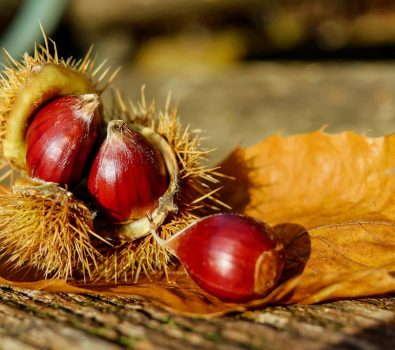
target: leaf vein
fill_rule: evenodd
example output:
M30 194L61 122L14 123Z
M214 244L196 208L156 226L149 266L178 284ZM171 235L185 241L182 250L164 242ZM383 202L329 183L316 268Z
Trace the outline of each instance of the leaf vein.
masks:
M382 221L355 221L353 222L349 222L334 224L318 226L318 227L308 230L309 235L312 237L319 238L321 234L312 235L312 232L319 230L326 229L332 229L338 227L340 227L358 225L362 227L366 233L370 234L376 241L386 245L390 247L395 247L395 244L382 239L377 237L374 233L367 229L364 225L376 225L387 226L389 227L394 226L394 232L395 230L395 223Z
M334 245L323 238L316 236L318 237L313 237L315 238L328 246L335 254L340 256L351 262L363 267L371 268L374 266L368 265L365 263L359 262L352 258L339 251Z

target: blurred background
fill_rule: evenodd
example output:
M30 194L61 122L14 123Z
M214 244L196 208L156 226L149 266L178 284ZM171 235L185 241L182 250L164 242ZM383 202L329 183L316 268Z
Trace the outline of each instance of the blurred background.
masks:
M331 132L353 129L374 136L395 131L395 2L387 0L276 0L56 0L0 0L0 44L17 57L32 49L34 41L42 41L37 21L42 23L47 33L56 41L61 56L82 57L93 42L100 58L107 58L113 66L123 65L122 70L115 82L133 100L139 99L141 85L145 84L148 98L155 98L162 107L169 90L178 104L183 123L205 131L206 146L220 148L213 156L213 161L221 160L236 144L250 145L275 132L279 132L285 135L316 130L324 126Z

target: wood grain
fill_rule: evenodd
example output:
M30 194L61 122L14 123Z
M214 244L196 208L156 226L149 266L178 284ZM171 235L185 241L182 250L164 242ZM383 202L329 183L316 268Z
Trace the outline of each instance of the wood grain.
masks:
M234 316L206 320L174 316L134 298L93 296L40 292L0 286L0 349L119 349L123 348L142 349L284 349L319 349L336 347L338 349L375 349L392 348L395 337L395 298L370 298L353 301L342 301L310 306L297 305L285 307L271 307Z

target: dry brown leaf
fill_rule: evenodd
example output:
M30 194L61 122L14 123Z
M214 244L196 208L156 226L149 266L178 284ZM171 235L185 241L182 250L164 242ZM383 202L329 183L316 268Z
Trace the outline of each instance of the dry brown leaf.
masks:
M236 178L236 184L231 181L224 183L223 200L231 204L235 210L258 218L274 226L286 248L286 265L280 285L265 298L240 305L224 303L200 290L183 272L182 267L170 272L170 284L163 277L153 281L146 280L136 285L84 285L56 280L41 280L38 275L30 281L2 270L0 283L41 290L83 293L100 293L116 295L137 295L177 313L207 317L269 304L312 303L340 298L351 298L395 292L395 135L372 139L352 132L330 135L320 131L313 133L288 137L273 136L253 147L235 150L223 164L223 172Z
M377 138L371 138L351 132L332 135L320 131L312 133L284 138L276 135L255 146L245 149L237 149L223 164L224 173L237 177L237 186L225 186L224 196L234 209L258 218L274 226L286 246L286 268L283 275L283 284L276 289L284 291L272 296L271 302L289 303L294 302L311 303L338 298L347 298L383 294L395 291L395 142L395 135Z

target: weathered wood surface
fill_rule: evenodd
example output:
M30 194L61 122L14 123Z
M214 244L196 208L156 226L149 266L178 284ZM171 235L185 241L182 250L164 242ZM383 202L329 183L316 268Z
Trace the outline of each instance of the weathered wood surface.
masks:
M172 315L137 299L65 294L56 294L5 287L0 287L0 349L110 349L132 348L137 349L259 349L390 349L395 347L395 298L371 298L355 301L341 301L319 305L307 306L302 305L269 307L263 310L248 312L244 314L208 320L187 318Z
M0 286L0 349L118 349L122 348L145 349L324 349L395 349L395 297L375 298L311 305L275 306L242 314L207 320L175 316L137 298L90 296L59 294L25 290ZM147 96L157 96L162 103L170 88L176 100L181 103L181 115L184 121L207 130L209 146L224 146L222 151L217 152L217 160L239 142L250 144L279 129L287 134L314 130L325 124L330 124L332 131L355 129L362 131L373 130L374 135L393 131L395 126L395 71L392 65L359 64L342 65L304 65L254 64L246 68L239 68L208 74L151 75L124 71L118 81L134 98L138 96L140 84L147 83Z

